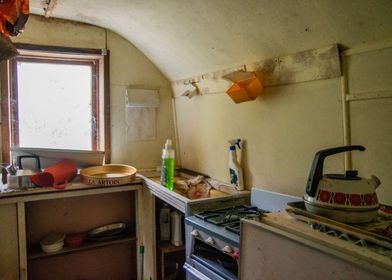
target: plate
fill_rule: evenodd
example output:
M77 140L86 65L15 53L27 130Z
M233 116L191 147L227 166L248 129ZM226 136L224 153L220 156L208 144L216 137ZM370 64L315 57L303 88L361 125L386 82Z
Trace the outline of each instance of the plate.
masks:
M65 237L65 235L63 234L52 232L47 235L40 241L40 245L43 246L51 246L56 245L64 241Z
M111 235L107 235L94 237L88 237L87 240L91 242L102 242L114 240L122 238L126 236L128 234L124 231L119 233Z
M111 224L99 227L91 230L87 233L87 237L89 238L108 237L122 233L126 230L127 226L127 224L125 223L114 223L116 224Z

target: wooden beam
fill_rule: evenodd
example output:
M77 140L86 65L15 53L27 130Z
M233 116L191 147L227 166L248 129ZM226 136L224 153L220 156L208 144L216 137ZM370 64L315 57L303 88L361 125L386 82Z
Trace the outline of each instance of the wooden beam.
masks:
M0 63L0 74L1 106L1 122L2 126L1 130L2 134L2 163L10 163L10 151L9 153L10 145L9 117L8 109L9 107L9 86L8 71L8 67L9 61L4 61Z
M19 264L20 274L19 279L22 280L27 280L27 252L26 247L27 249L26 240L26 225L25 210L25 206L24 202L18 202L17 205L18 228L19 252Z
M304 51L289 55L273 58L250 64L244 65L229 69L225 69L215 72L203 74L183 80L173 81L172 85L175 97L179 97L185 91L190 89L192 81L197 82L200 88L201 94L216 93L224 93L230 87L232 83L222 78L235 71L241 70L245 69L250 72L255 72L260 76L264 87L282 85L317 80L336 78L342 76L341 67L340 55L338 46L335 44L326 47Z
M365 92L355 93L347 94L346 97L346 101L368 100L371 99L391 98L392 98L392 92L391 90L387 90L385 91Z

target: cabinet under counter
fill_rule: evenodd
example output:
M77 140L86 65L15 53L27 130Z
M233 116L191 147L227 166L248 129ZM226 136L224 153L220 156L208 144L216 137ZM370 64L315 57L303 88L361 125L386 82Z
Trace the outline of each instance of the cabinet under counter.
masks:
M6 265L0 267L0 274L9 276L13 279L75 279L79 278L88 279L107 279L108 275L117 275L121 278L130 279L137 279L137 249L139 245L140 229L137 228L139 213L137 209L141 203L142 180L138 179L128 185L105 187L90 186L79 183L70 184L66 190L42 189L37 189L4 194L0 194L0 221L4 221L9 227L3 236L8 242L0 242L1 256L9 256ZM39 247L39 241L50 232L70 233L87 231L98 226L110 224L123 221L129 225L129 230L126 235L114 240L99 242L86 242L78 248L71 248L65 247L56 253L43 253Z

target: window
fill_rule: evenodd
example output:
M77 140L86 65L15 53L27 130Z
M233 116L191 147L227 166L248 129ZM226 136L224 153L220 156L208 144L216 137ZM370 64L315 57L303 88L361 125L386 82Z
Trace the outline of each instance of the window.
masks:
M2 120L3 162L9 162L9 148L13 146L19 147L99 151L105 150L105 159L108 160L110 153L108 70L108 55L101 54L101 50L92 50L49 47L42 47L17 44L20 55L4 63L1 70L2 104Z

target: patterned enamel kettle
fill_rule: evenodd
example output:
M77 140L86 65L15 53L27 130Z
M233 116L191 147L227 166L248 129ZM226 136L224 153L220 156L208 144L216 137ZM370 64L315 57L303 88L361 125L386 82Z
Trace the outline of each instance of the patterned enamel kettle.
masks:
M327 149L317 152L314 158L310 172L306 188L306 193L304 197L305 206L308 211L332 219L347 223L361 223L370 222L377 214L379 206L377 196L375 190L380 185L380 181L374 174L369 179L358 177L358 170L349 170L344 174L323 174L323 169L324 159L328 156L339 153L356 150L364 151L366 147L354 145L356 146L346 146Z

